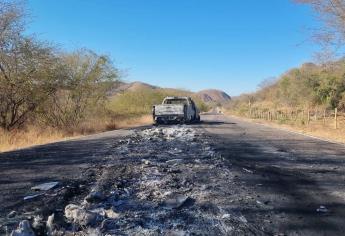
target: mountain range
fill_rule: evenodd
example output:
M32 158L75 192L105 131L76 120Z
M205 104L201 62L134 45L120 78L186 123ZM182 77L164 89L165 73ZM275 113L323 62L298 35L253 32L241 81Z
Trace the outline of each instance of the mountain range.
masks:
M141 82L135 81L137 82L131 82L129 83L121 81L115 81L113 87L110 92L110 96L112 96L116 95L120 93L128 92L134 92L142 90L157 90L161 89L166 90L180 90L178 89L162 88L160 87ZM187 92L191 95L197 96L199 98L204 102L208 104L213 104L218 103L223 104L231 100L231 97L225 92L220 90L214 89L206 89L208 90L204 90L197 92Z

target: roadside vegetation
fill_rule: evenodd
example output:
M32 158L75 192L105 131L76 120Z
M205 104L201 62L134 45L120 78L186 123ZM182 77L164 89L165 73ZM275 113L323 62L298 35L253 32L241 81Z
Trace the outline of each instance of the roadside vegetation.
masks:
M26 20L25 6L21 2L11 1L0 1L0 127L0 151L36 144L43 143L70 136L82 134L98 129L105 129L100 127L85 128L90 121L99 117L104 117L107 91L111 88L112 82L119 78L119 72L113 65L108 57L104 55L99 55L88 49L81 49L71 52L62 51L51 43L42 41L34 36L25 34Z
M300 0L299 2L310 4L319 14L324 24L324 28L320 29L312 36L323 46L323 50L318 54L319 58L318 63L305 63L298 68L294 68L288 71L279 77L266 80L261 83L258 90L254 93L244 94L233 99L227 107L228 113L274 123L315 135L344 142L343 134L345 130L345 58L341 57L337 59L335 56L329 57L331 55L341 54L341 49L345 42L345 5L344 1L304 0Z
M339 111L345 111L345 58L341 60L324 64L318 65L311 63L304 64L299 68L292 69L284 74L279 78L264 81L257 92L249 94L245 94L233 99L230 108L234 109L241 113L245 113L254 108L265 109L287 110L306 109L331 109L338 108Z
M109 95L120 78L120 73L107 55L98 54L89 49L83 48L72 51L63 51L50 42L42 41L36 37L25 33L27 17L25 6L22 1L14 1L0 0L0 151L8 150L65 139L72 137L136 125L152 123L151 112L152 104L160 103L165 96L172 95L191 95L189 91L166 89L127 91L113 96ZM197 102L202 110L206 110L207 106L198 99Z

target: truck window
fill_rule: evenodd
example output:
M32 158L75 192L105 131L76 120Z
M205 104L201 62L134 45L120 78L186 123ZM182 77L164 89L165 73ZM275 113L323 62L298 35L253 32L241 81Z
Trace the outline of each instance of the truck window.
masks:
M164 104L186 104L187 106L188 102L186 99L166 99L164 102Z

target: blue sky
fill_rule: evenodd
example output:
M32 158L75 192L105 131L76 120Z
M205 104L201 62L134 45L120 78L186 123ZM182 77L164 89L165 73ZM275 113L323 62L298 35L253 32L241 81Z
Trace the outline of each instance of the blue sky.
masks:
M64 49L71 50L82 47L89 48L99 53L108 54L113 60L115 65L126 73L125 81L141 81L164 87L182 88L194 91L209 88L221 89L233 96L246 92L254 91L262 80L274 76L278 76L290 68L311 60L318 47L310 42L310 29L317 26L313 13L307 6L297 5L288 0L127 0L28 0L28 7L33 18L29 25L28 33L34 33L41 39L52 41Z

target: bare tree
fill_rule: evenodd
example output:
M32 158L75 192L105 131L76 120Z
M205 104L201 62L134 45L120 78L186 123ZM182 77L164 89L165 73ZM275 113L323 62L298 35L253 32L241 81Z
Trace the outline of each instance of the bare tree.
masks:
M260 89L264 89L272 86L277 82L278 78L274 77L269 77L265 79L258 84L258 88Z
M9 2L11 1L0 0L0 46L3 51L6 48L10 48L12 43L16 41L21 34L24 29L24 16L23 3L16 1Z
M326 47L332 46L337 48L343 46L345 42L345 0L294 0L300 3L310 4L318 14L321 21L324 22L324 27L318 31L315 35L316 40L322 43Z

